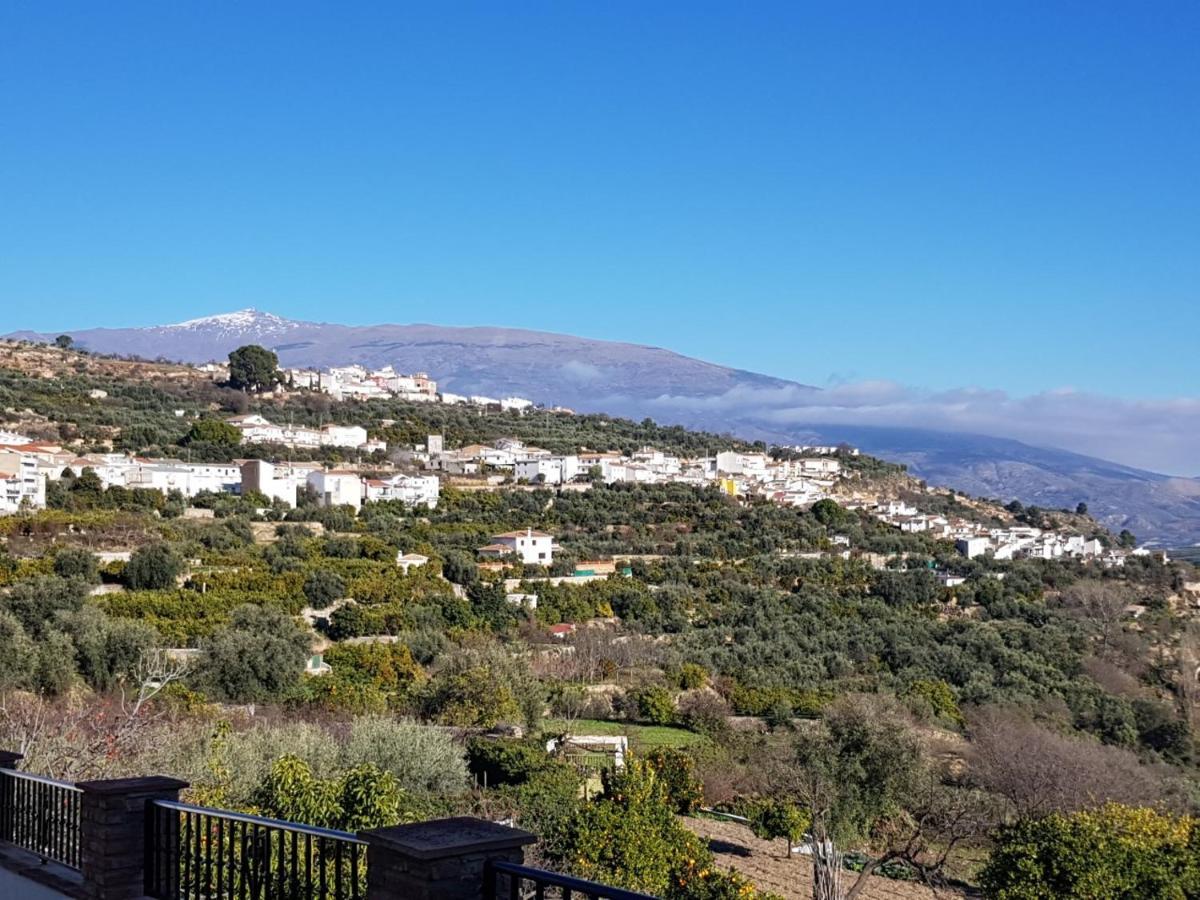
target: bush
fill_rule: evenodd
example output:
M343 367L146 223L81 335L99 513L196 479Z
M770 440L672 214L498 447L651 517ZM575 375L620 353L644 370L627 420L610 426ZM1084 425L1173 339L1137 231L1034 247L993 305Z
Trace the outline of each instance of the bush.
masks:
M146 546L134 551L124 570L125 584L132 590L162 590L174 587L177 578L183 570L183 561L168 545L161 543Z
M964 720L953 689L946 681L935 679L918 679L912 683L904 693L904 698L910 701L910 705L916 707L916 711L930 714L938 720L958 726L964 725Z
M337 573L324 569L318 569L310 573L304 581L302 588L304 594L312 608L318 610L326 609L345 595L346 588L345 581Z
M59 551L54 557L54 573L63 578L78 578L89 584L95 584L100 580L98 562L94 554L82 548L66 548Z
M678 704L680 721L692 731L712 737L723 735L729 730L728 718L730 713L729 707L720 695L708 690L693 690L681 696Z
M520 786L548 770L565 764L550 756L541 742L530 740L515 740L499 738L476 737L467 742L467 759L471 775L478 781L490 787L511 786Z
M251 702L282 698L298 685L311 644L311 636L280 610L246 604L233 610L230 624L218 630L202 644L203 653L196 679L218 698L235 702Z
M257 805L268 815L285 820L310 824L320 827L353 831L392 825L412 819L402 815L402 793L393 776L369 764L357 766L332 779L320 779L304 761L288 754L277 760L257 793Z
M681 815L691 814L699 807L703 799L703 789L695 771L695 762L692 757L678 750L666 748L661 748L652 751L645 756L645 762L657 775L662 784L667 801Z
M370 763L393 776L401 789L414 794L451 795L464 791L469 783L468 769L463 749L446 731L406 720L399 720L378 716L369 716L353 721L341 755L344 763L353 767Z
M684 663L680 668L675 682L681 690L696 690L704 687L708 680L708 674L703 667L694 663Z
M1133 897L1149 900L1179 900L1200 893L1200 823L1188 817L1176 817L1150 809L1109 804L1099 809L1067 815L1056 814L1040 819L1024 819L1000 829L996 845L980 878L989 896L1002 900L1032 900L1049 897L1077 900L1102 897Z
M643 721L658 725L668 725L674 723L676 716L676 711L674 699L671 693L667 688L657 685L647 685L632 693L636 702L638 717Z

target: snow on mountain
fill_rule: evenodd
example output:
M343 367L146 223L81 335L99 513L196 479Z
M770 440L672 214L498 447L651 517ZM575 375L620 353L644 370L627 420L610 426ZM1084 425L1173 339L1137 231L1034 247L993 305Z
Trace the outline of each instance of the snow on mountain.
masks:
M161 330L200 330L225 334L277 334L298 327L301 323L291 321L270 313L260 311L251 307L233 312L218 314L189 320L166 326L161 326Z

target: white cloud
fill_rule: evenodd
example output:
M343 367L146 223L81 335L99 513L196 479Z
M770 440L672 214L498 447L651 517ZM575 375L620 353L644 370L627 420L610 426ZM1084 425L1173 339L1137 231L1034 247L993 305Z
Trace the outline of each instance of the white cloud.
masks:
M652 402L657 408L728 414L741 421L751 420L781 428L809 424L836 424L910 427L985 434L1043 446L1052 446L1159 472L1187 475L1200 475L1200 398L1146 399L1116 398L1062 387L1027 396L1011 396L1004 391L970 387L938 392L916 389L888 381L841 382L821 391L792 386L777 388L738 387L720 395L708 397L662 396Z
M564 376L573 381L586 383L595 381L603 376L602 369L594 365L578 360L572 359L561 365L560 369Z

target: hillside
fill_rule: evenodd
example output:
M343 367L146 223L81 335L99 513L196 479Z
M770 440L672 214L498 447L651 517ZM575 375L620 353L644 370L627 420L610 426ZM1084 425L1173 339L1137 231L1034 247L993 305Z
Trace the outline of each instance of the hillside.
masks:
M867 828L843 841L857 864L887 856L863 896L929 896L906 881L922 874L974 884L1004 821L1048 809L1071 813L1105 798L1147 808L1146 815L1189 809L1196 782L1195 619L1200 583L1192 566L1146 554L1005 558L987 553L968 558L909 512L890 522L872 498L993 526L1031 525L1098 534L1083 515L1003 508L922 485L897 466L843 451L775 454L778 467L806 458L839 467L828 498L803 507L709 481L605 481L598 470L561 486L518 478L516 469L435 476L433 503L362 493L360 505L317 490L278 494L106 481L88 464L47 484L44 510L25 506L0 519L0 633L10 652L0 673L0 747L20 742L28 770L74 780L161 772L188 782L186 801L348 830L459 813L503 817L536 834L541 865L684 900L712 900L711 890L667 894L677 865L725 885L720 896L756 897L742 876L786 893L805 882L807 860L769 861L769 846L680 816L704 805L748 817L803 797L794 773L851 762L824 791L889 791ZM0 345L0 426L27 425L74 449L186 455L175 471L249 456L334 463L340 479L390 467L429 472L413 445L440 431L452 445L515 437L559 452L652 445L695 456L735 447L742 462L762 450L719 435L601 415L382 399L339 401L305 389L247 396L188 366L110 359L39 345ZM221 437L231 413L252 409L296 424L359 423L388 438L392 461L363 444L288 449ZM149 693L139 720L104 715L132 683ZM619 776L597 777L617 759L594 748L602 737L626 737L632 752ZM592 839L598 821L621 830Z
M781 428L755 398L767 395L775 406L795 395L810 396L817 388L755 373L723 367L658 348L508 328L399 325L352 326L295 321L252 309L163 326L145 328L80 330L68 332L81 346L99 352L194 362L222 359L235 347L254 341L274 349L285 366L325 366L355 363L431 373L442 389L464 394L519 395L546 404L673 423L780 443L817 439L830 443L849 442L875 455L906 463L913 473L934 483L973 493L1045 506L1072 507L1084 500L1103 523L1114 530L1127 528L1149 543L1176 547L1200 542L1200 480L1174 478L1060 450L1040 448L993 436L899 428L809 424ZM55 334L17 331L8 338L50 342ZM704 401L723 397L715 409Z

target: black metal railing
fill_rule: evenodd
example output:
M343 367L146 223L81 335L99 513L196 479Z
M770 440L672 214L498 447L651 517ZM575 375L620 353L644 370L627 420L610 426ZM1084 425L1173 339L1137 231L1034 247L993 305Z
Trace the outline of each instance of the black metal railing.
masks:
M486 864L483 900L526 900L531 897L540 900L623 900L654 900L650 895L605 886L597 883L512 863L491 861Z
M80 867L80 791L74 784L10 769L0 769L0 839L41 856L43 862L51 860L76 869Z
M167 801L152 801L147 807L145 862L145 894L158 900L355 900L365 897L366 845L352 834L261 817Z

